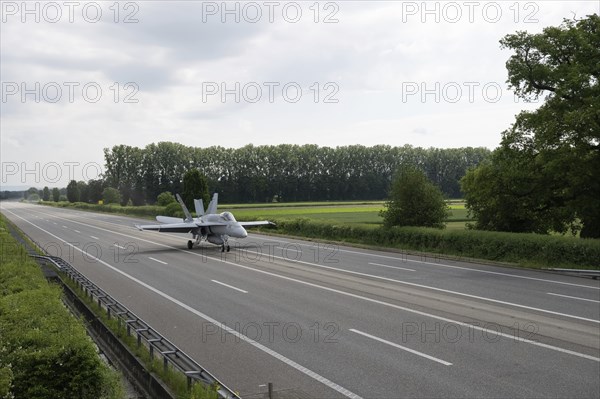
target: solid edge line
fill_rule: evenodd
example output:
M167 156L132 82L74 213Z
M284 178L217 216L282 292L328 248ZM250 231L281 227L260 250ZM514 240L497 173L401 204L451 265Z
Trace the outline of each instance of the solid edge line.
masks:
M317 381L351 399L362 399L362 397L352 392L341 386L284 356L273 350L257 342L211 317L174 298L152 286L120 270L104 261L89 254L59 237L38 226L9 210L3 209L8 212L55 238L70 246L74 249L96 260L110 269L139 284L140 285L200 317L253 346ZM94 225L88 227L97 228Z
M400 345L372 335L355 329L349 329L349 331L353 332L380 342L391 346L414 354L436 362L437 362L446 366L451 366L452 363L443 360L409 348Z
M213 282L229 288L243 293L248 293L248 291L243 290L239 288L224 283L216 280L210 280Z
M600 303L600 301L596 300L589 299L571 296L553 293L548 292L547 294L549 295L561 297L578 300L587 301L595 303Z

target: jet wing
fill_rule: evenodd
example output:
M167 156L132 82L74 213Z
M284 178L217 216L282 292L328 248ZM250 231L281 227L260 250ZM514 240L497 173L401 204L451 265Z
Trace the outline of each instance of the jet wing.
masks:
M147 230L162 232L188 233L200 227L223 226L228 224L222 223L209 223L187 222L182 222L178 223L172 223L153 225L135 225L140 231Z
M238 223L244 227L248 227L264 225L275 225L275 223L268 221L264 220L266 221L256 221L240 222Z
M156 219L159 223L166 223L171 224L182 223L183 221L183 219L181 218L165 216L157 216Z
M195 223L189 223L182 222L178 223L174 223L153 225L135 225L140 231L145 230L149 230L161 232L173 232L186 233L190 232L198 227Z

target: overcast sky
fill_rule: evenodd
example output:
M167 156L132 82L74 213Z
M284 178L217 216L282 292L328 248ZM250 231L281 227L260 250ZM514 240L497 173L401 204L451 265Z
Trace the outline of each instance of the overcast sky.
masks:
M172 141L188 145L238 147L248 144L317 144L323 146L387 144L444 147L483 146L492 149L499 145L500 133L510 126L517 112L537 105L519 103L507 89L505 63L511 52L499 49L499 39L520 29L539 33L545 26L558 25L564 18L600 12L600 0L588 1L478 1L436 2L387 1L285 2L196 2L192 1L72 2L2 1L1 46L1 127L2 186L65 186L70 176L76 179L95 178L103 162L103 148L121 144L143 147L151 142Z

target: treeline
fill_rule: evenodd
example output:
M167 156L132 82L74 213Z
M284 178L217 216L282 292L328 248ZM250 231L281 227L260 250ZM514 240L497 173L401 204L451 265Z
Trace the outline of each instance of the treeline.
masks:
M187 146L171 142L159 142L142 148L120 145L104 149L105 161L104 185L119 189L123 204L130 202L134 205L153 204L160 192L169 191L173 193L182 192L182 177L188 169L197 168L207 177L210 192L219 192L222 199L228 203L259 202L325 201L330 200L380 200L386 198L392 177L401 165L413 165L424 171L431 181L437 185L448 198L458 198L462 196L459 182L469 168L478 164L490 155L489 149L471 147L451 149L424 148L407 145L400 147L381 145L369 147L357 145L332 148L309 145L245 146L241 148L227 148L216 146L204 148Z

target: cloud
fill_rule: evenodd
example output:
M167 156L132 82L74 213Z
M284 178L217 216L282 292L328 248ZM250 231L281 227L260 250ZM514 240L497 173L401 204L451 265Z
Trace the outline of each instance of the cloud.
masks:
M357 2L294 3L302 6L300 21L292 22L295 10L290 3L280 3L270 16L264 2L226 3L234 13L224 12L221 2L118 2L118 16L112 2L99 2L103 12L98 23L87 22L77 8L73 24L65 19L68 14L62 3L64 17L57 23L29 19L23 24L20 15L9 15L0 26L1 73L4 94L0 115L2 161L70 161L103 163L102 148L120 144L144 146L151 142L179 141L189 145L238 147L246 144L313 143L322 145L377 144L453 147L462 145L496 147L502 130L508 128L521 108L534 108L536 104L517 103L506 87L505 62L510 53L499 48L498 39L519 29L538 33L544 26L557 25L574 10L579 17L597 10L597 1L558 2L550 1L520 3L482 2L474 10L472 23L464 2L427 2L427 7L439 7L433 14L424 12L425 2ZM65 91L57 103L45 101L49 93L39 93L41 102L34 101L35 94L22 95L21 84L31 91L38 82L41 91L54 81L66 91L65 83L77 82L72 102ZM487 3L501 6L500 20L492 23L482 12ZM103 91L98 101L92 101L81 90L92 82ZM449 3L461 6L461 20L451 23ZM294 102L282 88L300 86L301 96ZM243 91L256 85L262 88L261 97L252 102L252 93ZM257 4L262 14L257 23L251 22L253 9L251 4ZM207 96L207 84L215 83L220 91ZM14 82L20 91L11 96L4 91ZM489 100L499 88L498 102ZM126 16L138 22L123 23Z

